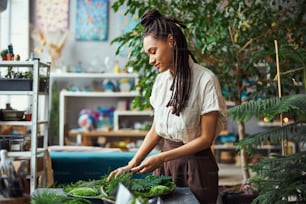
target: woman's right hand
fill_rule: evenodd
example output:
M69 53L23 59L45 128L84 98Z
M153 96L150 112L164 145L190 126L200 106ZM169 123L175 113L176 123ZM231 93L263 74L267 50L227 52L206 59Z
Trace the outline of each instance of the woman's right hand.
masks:
M125 172L129 172L132 167L133 169L133 166L129 164L130 165L128 165L121 167L118 168L114 170L108 175L107 180L108 181L109 181L114 177L116 177L121 174Z

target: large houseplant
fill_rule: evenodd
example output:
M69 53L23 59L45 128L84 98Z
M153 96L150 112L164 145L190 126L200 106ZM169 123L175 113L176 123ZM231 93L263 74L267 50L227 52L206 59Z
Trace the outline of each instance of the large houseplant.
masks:
M234 101L235 105L241 104L245 99L268 98L277 94L276 83L273 79L276 74L274 55L274 39L278 40L280 47L279 52L281 56L286 56L280 63L287 76L282 82L284 88L283 93L298 92L294 83L303 81L306 77L304 32L305 33L305 12L306 0L296 1L285 0L280 2L276 0L258 1L245 1L241 0L233 1L228 0L194 1L185 1L171 0L167 1L157 0L150 0L141 2L137 0L116 0L112 6L115 11L119 11L119 7L126 6L126 14L142 16L145 11L150 8L157 8L162 13L175 16L183 21L187 26L186 34L190 47L198 62L210 68L217 74L227 100ZM133 47L126 66L131 66L135 71L140 73L140 79L138 85L141 95L133 103L141 109L149 106L149 97L156 72L149 64L147 56L143 53L141 35L142 27L138 24L133 30L114 39L112 43L119 43L118 52L126 45ZM247 163L246 154L242 151L241 156L244 179L247 180L250 176L249 172L245 167ZM237 121L239 135L239 139L243 139L246 133L244 121Z
M298 203L304 203L306 200L306 151L295 151L290 154L285 154L288 149L288 145L281 145L284 141L289 141L293 142L298 146L306 143L306 94L297 94L295 95L265 99L266 100L256 100L231 108L229 112L233 115L235 120L245 121L253 117L259 118L263 116L271 120L276 117L289 113L295 119L293 123L282 124L282 126L270 129L266 131L257 133L249 136L240 141L237 145L240 149L244 149L251 154L259 147L270 143L277 144L282 146L282 155L278 154L265 156L258 162L248 166L255 173L250 179L251 185L257 190L259 194L253 203L287 203L291 202Z

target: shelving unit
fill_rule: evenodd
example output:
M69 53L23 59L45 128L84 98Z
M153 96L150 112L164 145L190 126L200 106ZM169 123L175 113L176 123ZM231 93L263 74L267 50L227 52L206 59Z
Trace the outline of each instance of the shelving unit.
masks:
M114 130L117 131L125 128L120 127L120 118L125 117L134 118L138 119L138 121L143 119L143 115L145 117L149 117L152 121L153 119L153 111L120 111L116 110L114 113Z
M37 158L40 156L45 155L45 151L47 151L48 143L48 139L49 109L48 111L49 103L49 95L48 90L41 91L39 87L40 83L41 74L45 71L46 76L49 76L50 70L50 64L43 63L38 60L31 61L0 61L0 69L7 69L8 67L19 68L28 68L32 71L33 75L32 82L32 89L24 91L16 91L12 90L8 91L0 91L0 95L26 95L30 97L31 105L32 118L31 121L0 121L0 125L23 126L30 127L31 131L31 147L30 151L14 152L8 152L8 156L17 159L30 159L30 192L32 193L37 187L37 178L44 173L45 165L44 163L43 167L43 171L38 173L37 168ZM37 139L39 135L43 135L43 146L38 149L38 144ZM47 86L50 81L47 80ZM44 106L41 108L40 106Z
M72 84L76 84L79 86L84 86L84 83L88 84L94 81L99 84L103 84L103 80L113 80L118 81L121 79L129 79L134 85L138 83L138 74L134 73L121 73L117 74L109 73L51 73L51 79L52 83L57 82L60 88L59 105L60 103L59 128L59 145L63 146L65 137L65 127L68 126L68 131L72 127L76 127L78 115L82 108L92 106L114 106L116 107L119 101L125 101L128 107L134 98L138 96L139 94L137 90L132 90L128 92L121 92L118 90L113 92L107 91L102 91L89 90L84 91L80 90L76 91L67 90L66 87ZM113 130L106 134L95 129L95 135L99 135L99 131L103 135L117 135L121 132L125 136L124 130L118 132L120 124L120 116L128 116L135 119L138 117L146 117L150 118L152 115L152 111L130 111L127 106L127 110L119 111L117 109L114 113L114 119ZM132 128L128 128L129 133L133 132ZM141 135L145 135L142 131ZM92 135L90 132L88 135ZM87 135L86 132L83 134Z

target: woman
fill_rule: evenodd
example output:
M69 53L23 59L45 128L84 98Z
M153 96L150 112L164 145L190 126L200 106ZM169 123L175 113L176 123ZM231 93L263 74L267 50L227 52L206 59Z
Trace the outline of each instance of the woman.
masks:
M149 63L154 66L160 73L157 77L153 86L150 101L154 110L154 118L152 126L139 149L128 165L117 169L110 173L109 178L119 175L120 173L128 171L142 173L146 173L154 171L154 175L166 175L172 177L177 186L189 186L200 202L201 203L216 203L218 192L218 167L210 148L214 140L215 136L219 134L226 116L226 107L220 90L220 86L217 77L209 70L201 66L194 61L190 52L187 47L187 42L181 29L186 27L173 17L163 16L156 10L149 10L143 15L141 23L144 27L143 40L144 50L149 57ZM162 150L160 153L146 158L147 154L162 140Z

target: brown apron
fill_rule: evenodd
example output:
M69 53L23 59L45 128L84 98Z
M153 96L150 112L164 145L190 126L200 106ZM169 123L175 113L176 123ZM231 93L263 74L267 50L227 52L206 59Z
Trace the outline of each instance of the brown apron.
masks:
M163 166L155 170L153 174L157 176L162 175L171 176L174 181L178 187L190 187L191 190L195 195L201 204L216 204L218 195L218 167L214 157L209 147L208 148L192 155L190 155L177 159L165 162ZM162 151L167 151L178 147L184 144L183 143L164 139L162 147Z

